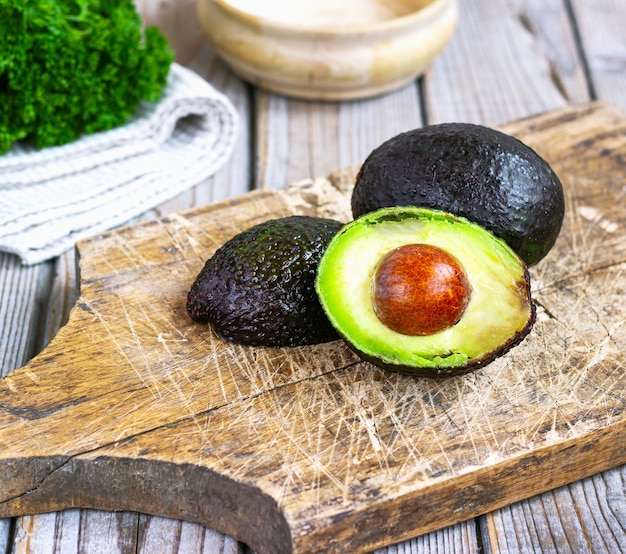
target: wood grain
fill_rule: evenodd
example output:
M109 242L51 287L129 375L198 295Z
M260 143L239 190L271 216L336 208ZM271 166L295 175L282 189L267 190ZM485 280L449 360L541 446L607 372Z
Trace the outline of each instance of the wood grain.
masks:
M0 376L24 364L31 356L34 346L30 339L31 333L16 334L10 333L10 329L27 329L36 330L38 308L36 304L37 290L40 284L46 281L50 266L44 265L34 266L20 270L20 262L16 257L5 255L0 255L0 274L2 278L0 285L2 289L2 309L0 313L0 329L4 332L0 333Z
M439 58L435 59L425 79L425 101L430 122L466 121L492 125L561 107L568 103L576 103L589 100L584 73L578 55L573 34L562 2L558 0L494 0L490 2L460 2L460 23L455 36Z
M281 191L259 191L232 200L104 234L80 244L81 294L68 322L39 356L0 382L0 516L55 510L72 506L139 511L200 522L238 538L262 552L364 551L431 531L623 463L625 378L620 375L626 332L623 324L624 212L619 201L626 143L626 115L605 105L586 105L514 123L505 128L538 149L563 178L569 206L564 230L552 254L533 271L534 293L541 315L532 335L509 355L473 375L443 380L415 379L379 371L356 359L341 342L297 349L257 349L222 343L209 329L189 321L183 308L186 289L208 255L237 230L273 215L313 213L346 217L352 170Z
M571 4L575 15L580 35L585 61L591 76L591 89L595 96L622 108L626 110L626 57L624 53L624 46L626 39L624 28L625 10L622 0L601 0L591 4L582 0L573 0Z
M105 512L97 510L86 510L70 509L62 512L20 517L15 531L18 546L14 554L24 554L28 552L88 552L92 554L108 554L113 551L132 552L139 554L165 554L191 551L209 554L238 554L239 550L235 540L196 524L129 512ZM163 540L169 535L178 537L176 543Z
M623 515L621 504L624 500L623 469L617 468L521 502L515 507L508 507L491 514L484 529L484 536L490 550L507 552L623 552L626 546L621 519ZM526 532L529 528L535 531Z

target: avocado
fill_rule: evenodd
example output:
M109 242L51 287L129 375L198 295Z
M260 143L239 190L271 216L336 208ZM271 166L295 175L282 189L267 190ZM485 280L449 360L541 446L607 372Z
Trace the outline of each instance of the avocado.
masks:
M343 224L331 219L309 216L289 216L266 221L244 230L225 243L208 259L189 290L187 297L187 311L192 320L209 323L221 338L242 344L261 346L295 346L320 343L337 339L338 335L327 319L316 295L314 286L317 264L328 243Z
M354 218L382 207L414 205L436 209L464 217L486 228L505 241L530 267L540 261L553 247L561 228L565 208L562 184L548 163L529 147L514 137L484 126L466 123L442 123L412 130L395 136L374 149L365 160L357 176L351 199L352 214Z
M391 207L369 212L345 225L330 242L318 265L316 291L329 319L349 346L363 359L388 370L420 376L438 376L460 374L484 366L516 345L529 333L535 320L536 308L531 298L529 273L526 265L506 243L481 226L459 216L423 207Z

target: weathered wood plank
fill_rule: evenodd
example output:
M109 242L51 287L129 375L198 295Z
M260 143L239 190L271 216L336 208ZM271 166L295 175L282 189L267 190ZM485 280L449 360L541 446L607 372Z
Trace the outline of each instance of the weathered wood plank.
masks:
M76 264L76 256L73 249L53 260L48 294L42 309L42 328L38 338L37 351L41 350L52 338L59 328L66 324L70 310L74 305L78 296L78 280Z
M0 259L0 377L5 375L10 371L23 365L34 354L36 338L39 324L40 304L46 301L45 294L46 285L49 274L49 264L42 264L37 266L23 267L16 256L9 254L1 253Z
M433 123L444 121L468 121L488 125L492 125L561 107L567 103L587 100L583 71L578 59L573 36L563 3L558 0L524 2L520 0L469 0L460 3L459 27L455 36L439 58L435 59L425 80L426 102L429 121Z
M626 545L625 521L624 467L614 469L497 511L482 521L481 527L488 552L526 553L531 552L544 552L575 553L586 552L603 553L624 552Z
M137 554L151 554L155 553L164 554L188 553L193 554L240 554L244 547L240 545L232 538L197 524L178 520L140 515L139 531Z
M108 554L112 552L129 553L137 551L137 525L138 515L127 512L112 513L93 510L85 510L69 509L61 512L22 517L18 519L12 552L24 554L32 553L45 554L73 554L77 552L87 552L91 554Z
M447 554L459 553L466 554L481 554L482 551L478 540L475 523L471 521L462 523L412 539L408 541L382 549L376 551L376 554L432 554L436 553Z
M581 45L589 70L593 87L596 97L626 109L626 7L623 0L601 0L590 2L583 0L571 0L572 9L576 19L576 23L580 33Z
M291 183L326 175L340 168L362 163L369 152L385 140L398 133L421 125L420 99L417 85L411 85L403 89L378 98L365 100L355 103L328 103L299 101L261 91L257 93L258 100L257 151L258 159L256 187L280 189Z
M19 518L15 533L15 539L11 549L5 548L1 552L49 554L73 554L77 552L84 552L90 554L134 553L141 554L195 553L204 554L237 554L244 549L233 539L197 524L182 521L144 515L131 512L110 512L86 509L71 509L63 511ZM8 520L4 520L4 526L8 526Z
M11 519L7 518L3 519L0 519L0 552L10 552L9 545L10 537L10 533Z

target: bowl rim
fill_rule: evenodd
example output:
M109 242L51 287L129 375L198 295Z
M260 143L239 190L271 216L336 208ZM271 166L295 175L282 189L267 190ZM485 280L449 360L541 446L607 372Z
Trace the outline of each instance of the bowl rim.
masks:
M433 13L443 9L448 6L454 6L458 0L428 0L426 4L414 11L389 19L368 23L363 23L352 25L346 28L330 27L297 26L270 19L265 19L261 16L256 15L236 7L227 0L203 0L207 2L214 2L216 6L235 17L242 23L248 26L257 27L261 25L266 29L273 30L280 34L297 34L307 36L344 37L358 36L364 34L386 32L409 26L414 22L431 17Z

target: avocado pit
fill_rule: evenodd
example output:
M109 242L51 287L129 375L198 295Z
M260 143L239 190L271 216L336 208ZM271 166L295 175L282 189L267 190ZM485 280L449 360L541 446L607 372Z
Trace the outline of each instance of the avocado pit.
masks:
M457 259L441 248L426 244L407 244L394 249L384 256L377 265L372 282L372 303L376 314L382 323L394 331L405 335L416 336L424 336L431 335L453 326L460 320L471 296L471 288L467 275Z

